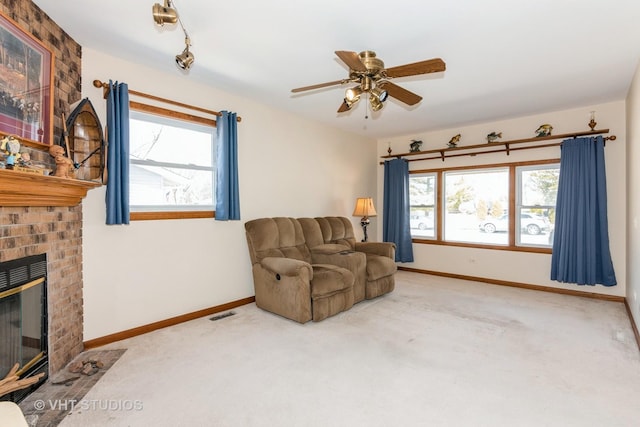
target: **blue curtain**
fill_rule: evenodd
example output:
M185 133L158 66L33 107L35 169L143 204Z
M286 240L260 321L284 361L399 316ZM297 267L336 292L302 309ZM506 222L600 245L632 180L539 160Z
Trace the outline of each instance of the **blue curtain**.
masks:
M413 249L410 231L410 211L409 188L409 173L408 162L402 158L384 162L384 189L383 218L383 241L396 243L395 261L402 262L414 262Z
M107 179L106 202L106 224L129 224L130 217L129 208L129 97L127 84L110 81L107 102Z
M216 191L216 203L215 220L240 220L240 215L237 149L237 117L236 113L230 113L226 111L222 111L220 117L216 120L217 136L217 143L216 166L217 170Z
M617 285L610 253L608 231L606 184L604 156L604 141L601 135L596 137L578 138L566 140L562 142L560 171L556 207L556 213L551 270L551 279L561 282L589 285L601 284L607 286Z

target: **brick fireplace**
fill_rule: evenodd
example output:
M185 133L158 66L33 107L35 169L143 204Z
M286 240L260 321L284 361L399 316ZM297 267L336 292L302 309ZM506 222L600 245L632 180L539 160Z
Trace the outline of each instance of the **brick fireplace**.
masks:
M49 366L52 373L56 372L62 368L75 356L83 350L82 253L82 205L69 207L0 207L0 217L2 221L0 228L0 262L13 260L32 255L47 254L47 264L48 278L47 283L49 326Z
M69 185L54 177L25 177L23 181L17 181L7 175L16 172L0 170L0 262L38 254L47 254L48 335L49 363L50 373L56 373L83 350L82 206L80 202L81 198L69 197L69 193L79 192L85 194L91 186L80 184ZM41 41L52 51L54 59L53 65L54 85L53 108L54 142L58 142L62 133L62 115L69 115L72 104L81 100L81 47L72 38L33 3L29 0L0 0L0 10L18 24L22 29ZM45 147L27 146L33 160L41 163L52 162ZM40 179L48 179L46 183L36 182Z

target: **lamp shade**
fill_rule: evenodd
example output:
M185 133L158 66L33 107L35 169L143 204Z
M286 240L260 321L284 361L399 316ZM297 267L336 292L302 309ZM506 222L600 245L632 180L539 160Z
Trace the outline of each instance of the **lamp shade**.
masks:
M352 216L369 217L377 216L377 214L373 202L372 198L357 198L356 205Z

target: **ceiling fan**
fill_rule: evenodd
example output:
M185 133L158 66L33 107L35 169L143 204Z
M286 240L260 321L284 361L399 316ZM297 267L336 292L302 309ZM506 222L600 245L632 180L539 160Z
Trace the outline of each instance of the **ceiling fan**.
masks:
M350 51L335 51L336 55L349 67L349 78L292 89L293 93L301 92L336 85L351 83L356 83L357 85L346 90L343 102L338 109L338 113L350 110L353 105L358 102L361 96L367 94L369 95L369 102L373 111L377 111L381 109L385 100L390 96L408 105L414 105L421 101L422 97L389 81L390 79L445 71L446 66L442 59L437 58L385 69L383 61L376 57L376 53L372 51L365 51L358 53Z

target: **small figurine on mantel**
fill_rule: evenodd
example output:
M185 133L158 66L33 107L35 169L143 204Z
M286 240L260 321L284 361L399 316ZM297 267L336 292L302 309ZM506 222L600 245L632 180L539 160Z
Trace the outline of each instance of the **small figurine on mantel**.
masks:
M29 152L23 151L25 152L20 153L19 165L23 167L27 167L28 168L32 166L32 161Z
M423 143L421 140L412 140L412 142L410 144L410 152L417 152L421 151L421 147Z
M67 178L73 178L73 162L68 158L64 155L65 151L63 147L59 145L52 145L49 150L49 154L55 159L56 167L55 171L54 176L58 177Z
M5 154L6 158L6 169L14 169L15 164L20 158L20 150L21 146L19 140L15 136L11 135L5 135L0 141L0 150Z
M549 124L543 124L539 126L539 128L535 131L536 133L536 137L541 137L550 136L553 129L553 127Z
M461 134L456 134L458 135L453 136L448 143L448 147L451 148L455 148L460 140L461 136Z
M486 136L487 140L488 143L492 143L497 141L497 139L502 138L502 132L491 132Z

